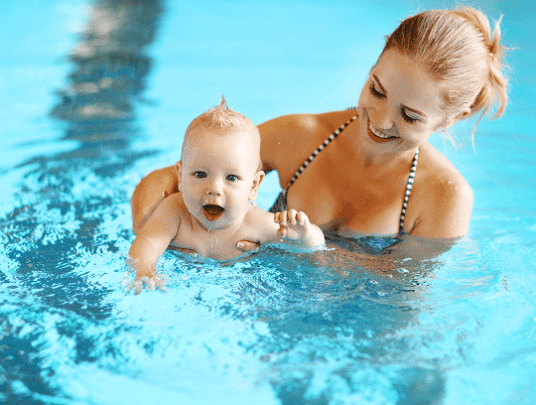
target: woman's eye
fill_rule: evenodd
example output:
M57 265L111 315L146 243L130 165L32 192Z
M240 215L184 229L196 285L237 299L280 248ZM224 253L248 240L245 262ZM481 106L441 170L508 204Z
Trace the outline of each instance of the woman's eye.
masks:
M373 82L372 82L370 86L370 91L372 95L379 98L383 98L386 97L385 94L384 94L377 90Z
M199 179L207 177L207 174L205 172L201 171L196 171L195 173L194 171L194 176Z
M402 118L407 122L411 124L412 124L419 120L418 119L410 116L402 109L401 112Z
M227 181L232 182L236 182L234 181L238 180L238 176L234 175L230 174L232 175L227 175L226 177Z

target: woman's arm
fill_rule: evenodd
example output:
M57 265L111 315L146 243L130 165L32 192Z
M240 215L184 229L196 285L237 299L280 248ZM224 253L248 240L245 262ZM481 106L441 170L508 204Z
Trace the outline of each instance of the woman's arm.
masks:
M178 181L176 166L170 166L154 171L142 179L135 189L131 198L131 205L133 224L133 231L135 235L138 235L153 213L165 197L174 193L177 191Z

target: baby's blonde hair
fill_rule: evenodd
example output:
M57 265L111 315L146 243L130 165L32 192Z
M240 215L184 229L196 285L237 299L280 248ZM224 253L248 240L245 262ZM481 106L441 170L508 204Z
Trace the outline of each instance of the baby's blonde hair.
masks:
M418 64L424 67L432 76L443 84L445 109L448 118L457 117L469 107L469 117L483 110L473 129L473 134L479 121L490 109L494 103L498 104L493 119L503 114L507 103L507 80L503 74L501 60L504 53L504 47L500 45L501 32L499 27L500 19L496 22L493 32L491 32L489 22L483 13L473 8L465 7L452 10L433 10L425 11L405 19L400 25L388 38L383 52L394 48L404 55L410 57Z
M259 157L259 167L261 167L260 154L260 134L258 129L252 121L243 115L229 108L223 95L222 94L220 104L213 107L201 114L192 121L186 130L185 136L182 149L182 154L184 155L188 140L200 131L209 131L220 134L223 136L231 132L239 132L250 136L255 150Z

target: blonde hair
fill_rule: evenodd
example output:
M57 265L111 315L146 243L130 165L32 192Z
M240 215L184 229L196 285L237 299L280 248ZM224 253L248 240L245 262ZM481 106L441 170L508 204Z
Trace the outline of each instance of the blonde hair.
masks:
M182 150L182 155L184 155L189 139L196 136L194 135L200 131L207 131L217 133L223 136L232 132L239 132L250 136L254 148L259 157L259 167L262 166L260 159L260 134L258 129L252 121L243 115L229 108L223 95L222 94L220 104L213 107L203 113L194 119L189 125L186 130Z
M488 113L492 104L498 104L495 114L492 119L497 118L504 113L507 102L507 80L503 74L501 61L505 49L500 44L501 32L499 26L501 19L496 22L493 32L491 32L489 22L483 13L469 6L452 10L433 10L425 11L405 19L400 25L388 38L383 52L394 48L402 54L410 57L427 70L437 80L443 83L445 108L448 117L457 119L465 109L469 108L469 117L483 110L475 125L472 134L473 136L480 119Z

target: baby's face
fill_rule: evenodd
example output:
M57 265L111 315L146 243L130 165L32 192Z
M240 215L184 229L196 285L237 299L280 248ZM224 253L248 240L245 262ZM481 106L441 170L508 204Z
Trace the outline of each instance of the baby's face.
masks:
M264 172L258 172L259 152L249 134L234 133L222 135L210 132L200 133L189 139L187 147L183 153L179 172L180 190L187 208L190 212L204 228L211 230L222 229L234 224L240 226L250 206L249 200L254 200Z

